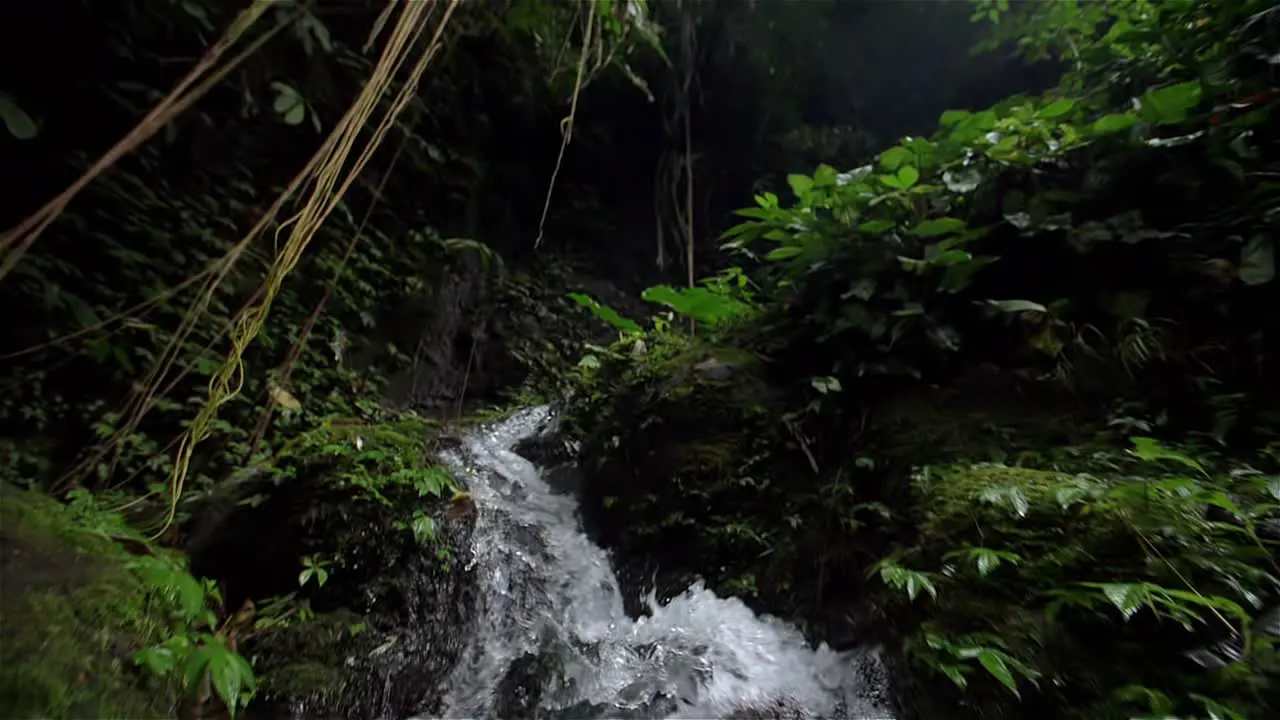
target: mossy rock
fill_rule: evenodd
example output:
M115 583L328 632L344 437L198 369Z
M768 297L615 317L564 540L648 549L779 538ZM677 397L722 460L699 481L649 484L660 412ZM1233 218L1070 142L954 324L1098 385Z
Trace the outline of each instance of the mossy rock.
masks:
M792 533L793 529L778 522L796 493L777 478L813 476L802 451L790 448L783 420L784 396L770 381L762 358L744 349L692 340L667 344L657 340L642 353L604 361L596 379L598 391L581 393L566 411L566 424L577 434L584 473L583 508L587 528L599 542L615 551L625 581L660 568L659 586L669 578L702 577L715 591L737 595L759 607L776 604L761 598L760 593L790 592L783 582L772 582L774 566L785 576L795 569L792 544L770 546L769 532ZM631 597L646 588L627 587L624 594ZM769 569L758 567L767 549Z
M264 618L265 626L246 639L241 648L259 673L260 692L249 709L251 716L308 718L403 717L418 712L430 713L439 696L439 685L458 659L473 609L474 572L465 567L476 508L466 493L437 497L400 478L430 471L444 473L428 452L428 445L444 441L417 420L403 425L344 426L331 430L316 445L321 452L306 455L285 483L265 478L243 488L240 495L257 496L258 503L236 503L191 543L192 567L223 582L228 605L286 597L305 602L315 616L283 626ZM320 560L327 573L298 586L304 557ZM360 474L353 469L361 456L375 463ZM434 529L420 535L411 528L415 522Z
M0 482L0 717L83 718L168 718L178 699L172 688L144 674L130 659L131 652L165 641L172 631L173 609L149 592L147 586L128 568L129 552L105 536L82 528L63 505L46 496Z

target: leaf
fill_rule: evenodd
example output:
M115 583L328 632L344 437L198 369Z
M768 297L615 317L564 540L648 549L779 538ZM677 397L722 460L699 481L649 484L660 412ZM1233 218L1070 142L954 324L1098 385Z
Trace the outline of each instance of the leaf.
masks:
M939 124L943 127L950 127L959 123L971 117L972 113L962 110L947 110L942 113L939 119Z
M0 92L0 117L10 134L17 140L30 140L38 135L38 127L34 120L23 110L19 106L13 98L6 94Z
M1144 585L1136 583L1107 583L1103 584L1091 583L1086 583L1087 586L1094 587L1100 590L1105 597L1118 609L1127 621L1142 608L1149 600L1149 595Z
M965 228L965 222L957 218L949 217L944 217L923 221L910 230L913 234L923 237L933 237L961 231Z
M306 116L306 110L305 105L300 103L294 106L283 115L283 119L285 123L292 126L296 126L302 123Z
M876 234L885 232L895 227L895 223L889 220L871 220L862 223L856 228L861 232Z
M1031 301L1014 299L1012 300L986 300L985 303L999 311L1004 312L1026 312L1049 313L1048 309L1043 305Z
M601 304L593 298L581 293L569 293L567 297L586 308L599 319L609 324L619 331L631 334L639 334L643 332L642 328L635 322L622 316L615 310Z
M1251 286L1262 285L1272 281L1276 273L1275 243L1272 239L1264 235L1255 235L1245 245L1242 249L1238 275L1243 283Z
M945 675L961 689L967 688L967 679L964 675L965 668L964 666L947 663L938 665L937 669Z
M1201 102L1201 84L1197 81L1190 81L1152 90L1144 94L1144 112L1150 108L1149 117L1159 124L1172 124L1182 122L1187 118L1189 112Z
M842 387L838 379L829 375L824 377L815 377L810 379L810 384L817 390L824 395L833 392L837 392L841 391Z
M1146 437L1135 437L1130 440L1134 446L1133 454L1144 461L1151 462L1157 462L1163 460L1167 460L1179 463L1192 468L1207 476L1205 468L1198 462L1182 453L1165 448L1152 438Z
M1097 133L1108 134L1120 132L1128 129L1139 122L1139 118L1135 115L1131 113L1116 113L1105 115L1093 123L1093 131Z
M807 176L799 174L792 174L787 177L788 183L796 196L800 199L806 198L813 185L813 179Z
M776 261L789 259L798 256L804 251L800 246L792 245L786 245L774 249L765 256L765 260Z
M997 486L983 489L977 496L980 501L994 505L1002 505L1010 509L1019 517L1025 517L1029 510L1029 501L1020 488L1015 486Z
M896 176L902 188L909 188L915 185L918 181L920 176L918 170L914 167L910 166L906 166L899 169Z
M215 645L209 661L208 669L211 685L218 697L222 699L233 718L237 708L245 700L241 696L244 683L240 665L233 660L232 653L224 646Z
M296 126L305 120L306 110L305 101L298 91L288 84L278 81L274 81L270 84L276 95L273 105L273 109L283 120L287 125Z
M908 149L900 145L891 148L882 153L879 157L879 163L886 170L892 172L896 171L900 168L914 159L913 153Z
M1040 117L1049 118L1055 118L1066 114L1074 108L1076 101L1068 98L1057 100L1042 108L1037 113Z
M978 661L987 671L1016 696L1020 698L1016 682L1001 653L988 649L983 649L977 656Z
M977 567L980 576L986 576L1000 565L1001 561L1000 557L993 551L983 548L978 548L973 551Z

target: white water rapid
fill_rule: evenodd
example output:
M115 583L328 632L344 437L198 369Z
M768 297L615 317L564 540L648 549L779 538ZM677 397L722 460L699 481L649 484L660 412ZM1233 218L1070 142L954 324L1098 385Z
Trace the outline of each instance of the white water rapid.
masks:
M776 618L757 616L736 598L721 598L697 584L663 606L650 599L651 615L634 620L624 612L622 595L607 554L582 532L575 498L554 492L534 464L512 451L517 442L538 432L550 418L547 408L531 408L507 420L474 431L445 460L465 476L479 512L469 559L478 575L478 622L446 689L445 718L724 718L736 711L773 707L775 711L741 717L886 719L884 672L874 653L835 653L824 646L812 650L799 631Z

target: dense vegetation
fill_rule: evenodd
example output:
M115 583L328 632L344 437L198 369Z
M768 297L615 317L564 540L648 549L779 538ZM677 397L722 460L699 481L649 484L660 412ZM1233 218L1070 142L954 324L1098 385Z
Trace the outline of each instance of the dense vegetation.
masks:
M343 668L338 658L379 656L399 626L446 632L466 574L456 561L474 505L436 456L454 426L520 403L558 401L589 473L584 499L591 527L624 564L654 563L801 623L817 638L883 641L891 652L906 717L1273 717L1280 709L1275 605L1280 589L1280 403L1276 265L1280 178L1276 112L1280 14L1264 0L972 3L973 20L994 30L985 49L1007 48L1062 75L1049 91L941 113L935 133L888 143L804 109L839 36L825 24L851 4L534 2L367 4L145 0L122 7L33 8L21 62L37 69L0 87L5 152L25 181L11 193L0 243L0 298L9 322L0 339L0 571L0 713L28 716L199 715L206 704L270 703L299 715L366 716L422 705L457 644ZM58 71L69 46L99 61ZM756 196L732 225L720 210ZM383 695L359 688L388 677Z
M718 588L829 629L832 614L895 648L917 688L915 711L924 717L1118 717L1155 716L1270 717L1280 706L1269 609L1276 599L1277 436L1275 240L1278 192L1275 82L1276 12L1260 3L1113 3L977 4L974 17L992 21L1031 58L1052 58L1066 69L1060 84L1042 96L1014 96L989 108L943 112L933 136L905 138L856 170L829 165L789 177L789 199L765 192L724 235L725 248L753 270L729 269L691 288L654 287L644 297L674 312L645 328L582 299L621 339L584 359L584 388L571 404L586 458L599 466L593 488L609 541L631 555L705 574ZM1235 646L1224 656L1196 650L1220 642Z

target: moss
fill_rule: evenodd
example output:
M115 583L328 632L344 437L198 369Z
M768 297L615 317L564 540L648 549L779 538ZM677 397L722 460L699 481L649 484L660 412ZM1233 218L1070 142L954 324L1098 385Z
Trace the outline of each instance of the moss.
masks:
M0 593L0 717L57 717L134 718L167 717L176 698L170 691L136 669L129 657L130 652L165 640L170 630L169 609L150 596L146 586L126 566L130 554L104 536L81 528L62 505L42 495L0 483L0 572L4 579Z
M264 687L269 687L275 692L292 697L305 697L320 694L333 689L343 680L342 672L333 666L322 662L305 660L281 666L263 679L270 683Z

